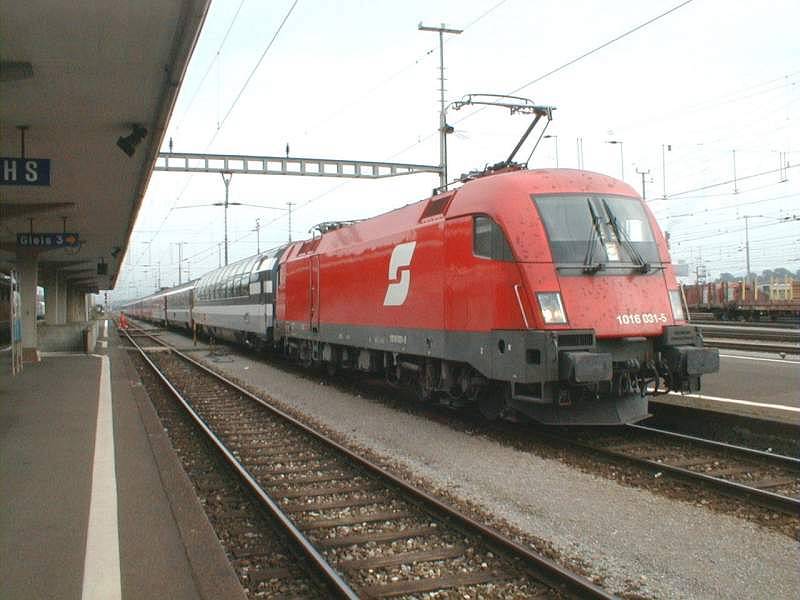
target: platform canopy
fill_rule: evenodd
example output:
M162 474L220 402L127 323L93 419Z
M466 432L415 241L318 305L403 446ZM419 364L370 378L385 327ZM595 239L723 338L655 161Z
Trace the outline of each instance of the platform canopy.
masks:
M210 0L118 0L61 2L50 0L4 1L0 7L0 271L11 269L23 254L36 254L40 269L64 269L70 281L88 292L113 288L182 80L208 10ZM55 236L19 235L78 233L77 240Z

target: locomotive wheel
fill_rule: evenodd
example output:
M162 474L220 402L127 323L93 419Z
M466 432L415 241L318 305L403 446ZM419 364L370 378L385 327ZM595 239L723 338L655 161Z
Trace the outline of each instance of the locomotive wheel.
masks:
M435 398L435 389L436 373L434 364L430 361L426 361L425 365L418 372L414 382L414 390L417 401L421 403L429 403Z
M433 395L431 390L426 386L424 381L417 379L414 383L413 387L415 400L421 404L429 403L432 399Z
M333 362L329 361L325 363L325 370L326 374L330 377L334 377L337 373L338 369L337 370L337 365Z
M494 385L488 385L479 392L477 400L478 408L482 416L489 421L495 421L500 417L506 407L506 392L504 386Z

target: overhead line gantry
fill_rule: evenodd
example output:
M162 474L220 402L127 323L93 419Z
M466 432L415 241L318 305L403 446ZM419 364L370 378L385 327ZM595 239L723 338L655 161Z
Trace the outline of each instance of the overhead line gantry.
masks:
M376 179L422 173L442 174L442 166L420 164L316 158L191 153L159 153L154 169L156 171L239 174L284 175L345 178Z

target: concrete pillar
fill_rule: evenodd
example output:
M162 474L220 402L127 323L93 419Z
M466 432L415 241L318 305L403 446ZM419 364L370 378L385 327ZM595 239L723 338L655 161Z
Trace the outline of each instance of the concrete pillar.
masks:
M87 294L79 289L69 286L67 289L67 322L84 322L88 320Z
M57 285L58 292L55 309L55 319L57 324L65 324L67 321L67 283L64 277L64 273L59 270Z
M56 267L51 267L44 271L40 284L44 287L45 297L45 322L49 325L57 325L66 323L66 287L61 270Z
M26 362L39 362L36 311L36 295L38 275L38 259L35 253L21 253L17 257L16 266L19 276L21 311L23 359Z
M84 321L88 321L90 317L92 310L92 299L91 294L85 292L82 294L83 298L83 311L82 313Z

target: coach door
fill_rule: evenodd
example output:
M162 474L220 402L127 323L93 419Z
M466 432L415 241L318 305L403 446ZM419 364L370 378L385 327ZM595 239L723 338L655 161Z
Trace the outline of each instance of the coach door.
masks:
M312 255L310 258L310 266L309 273L310 281L309 285L310 297L310 309L309 326L311 331L315 333L318 331L320 319L320 270L319 255Z

